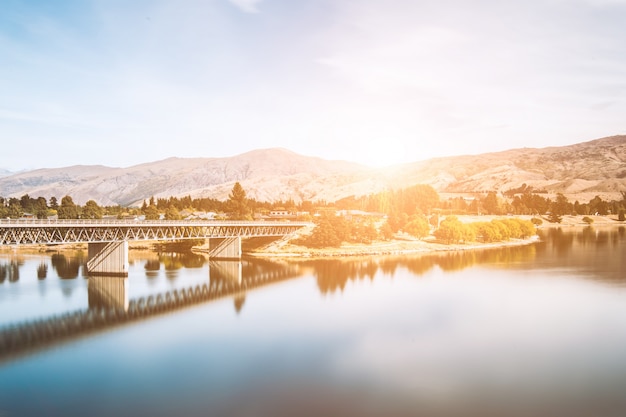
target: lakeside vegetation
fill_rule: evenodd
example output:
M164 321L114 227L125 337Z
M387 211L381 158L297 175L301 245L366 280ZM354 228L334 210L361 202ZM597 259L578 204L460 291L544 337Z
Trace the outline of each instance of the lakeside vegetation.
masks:
M546 221L560 223L564 215L584 215L583 222L593 224L592 215L617 214L617 221L625 221L626 205L626 192L622 192L622 200L604 201L598 195L587 203L571 202L563 195L558 193L553 201L525 186L499 194L490 192L468 197L458 197L445 200L429 185L419 185L356 197L345 198L335 202L317 201L304 201L297 203L292 200L271 202L263 202L248 198L241 184L236 182L226 201L209 198L174 197L145 199L140 207L100 206L92 199L82 206L75 203L70 195L64 196L59 204L56 198L32 197L25 195L20 198L0 198L0 218L20 218L25 217L71 219L101 219L105 217L174 220L193 218L193 214L211 212L214 219L252 220L261 218L312 221L317 225L309 235L299 237L294 244L312 248L338 247L345 243L370 244L377 241L389 241L399 234L418 239L434 239L441 244L455 244L504 242L513 239L526 239L535 234L535 227ZM508 215L504 218L464 223L456 216L469 215ZM534 216L529 220L522 220L515 215ZM282 215L271 217L278 210Z

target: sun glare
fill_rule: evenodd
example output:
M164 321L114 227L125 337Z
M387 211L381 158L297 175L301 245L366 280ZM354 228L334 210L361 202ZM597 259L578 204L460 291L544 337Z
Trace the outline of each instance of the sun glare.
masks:
M362 151L360 159L367 165L373 167L384 167L405 162L407 161L406 150L404 146L393 143L387 143L380 141L371 141Z

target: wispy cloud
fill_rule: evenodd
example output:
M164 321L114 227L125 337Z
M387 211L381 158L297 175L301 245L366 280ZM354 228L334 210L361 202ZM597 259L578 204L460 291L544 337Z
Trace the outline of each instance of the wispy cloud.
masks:
M388 164L456 153L476 153L513 147L564 144L624 132L623 116L626 112L626 53L625 0L531 0L519 2L444 0L437 2L414 2L403 0L272 0L272 13L257 13L251 22L247 13L259 12L260 0L207 0L187 0L184 7L166 0L133 3L85 2L63 8L16 3L0 16L0 114L3 124L1 137L26 143L82 143L84 147L105 141L109 146L75 155L67 151L55 157L55 163L97 163L121 166L172 156L226 156L261 147L286 147L305 154L377 164ZM0 153L0 167L19 169L20 147ZM114 151L136 145L142 147L142 153Z
M263 0L229 0L231 3L244 12L249 13L258 13L259 11L257 7L257 5Z

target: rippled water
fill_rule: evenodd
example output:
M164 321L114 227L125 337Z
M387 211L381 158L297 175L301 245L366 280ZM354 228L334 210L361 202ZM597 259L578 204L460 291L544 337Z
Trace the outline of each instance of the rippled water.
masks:
M21 337L0 351L0 416L86 415L217 416L417 415L502 416L515 415L626 416L626 228L558 230L543 231L542 242L524 247L418 256L273 262L268 261L208 262L203 256L132 251L129 278L106 278L104 282L83 276L84 252L30 253L19 251L0 255L0 338Z

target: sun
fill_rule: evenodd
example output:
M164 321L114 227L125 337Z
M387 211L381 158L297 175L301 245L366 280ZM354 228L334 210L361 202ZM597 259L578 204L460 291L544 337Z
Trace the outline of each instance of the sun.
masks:
M402 163L408 161L406 147L402 145L391 141L387 142L383 141L369 141L361 150L359 159L365 164L372 167L380 168Z

